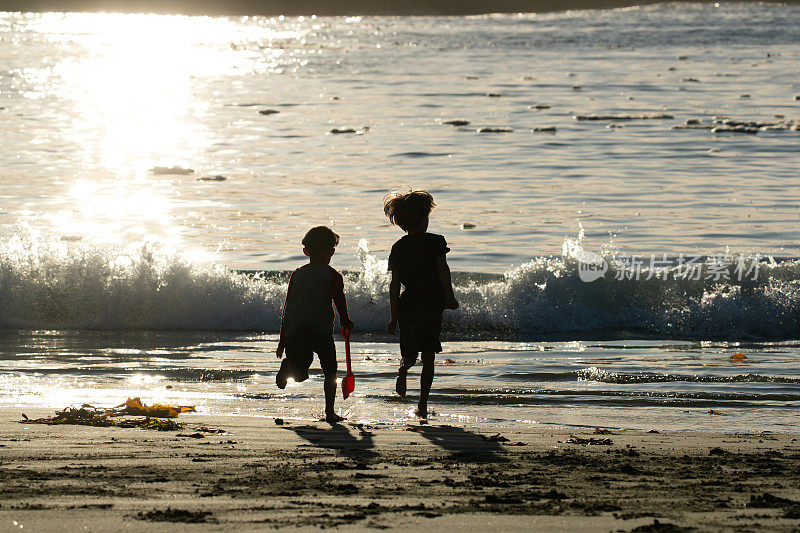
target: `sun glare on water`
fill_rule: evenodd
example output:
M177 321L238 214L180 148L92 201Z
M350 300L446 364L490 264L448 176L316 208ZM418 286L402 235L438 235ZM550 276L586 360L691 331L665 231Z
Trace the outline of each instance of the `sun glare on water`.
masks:
M121 176L143 171L156 164L190 161L213 140L202 121L210 103L198 99L194 93L196 80L224 73L231 67L231 60L208 36L232 38L227 19L197 19L173 16L105 14L46 14L38 21L37 30L63 40L63 46L72 52L52 68L57 95L74 103L76 118L70 131L64 132L84 153L87 165L100 163L111 171Z
M49 13L26 16L27 31L39 33L62 50L40 71L38 90L25 95L29 98L54 98L72 120L60 133L61 146L74 151L83 162L80 175L63 177L69 180L64 209L44 212L50 227L67 239L106 243L152 241L177 246L181 231L176 217L190 207L183 194L180 180L194 180L197 174L182 176L154 175L150 170L157 166L202 169L212 164L204 159L209 147L219 140L208 125L215 94L207 85L220 77L248 74L283 53L282 48L269 46L273 38L287 36L273 28L267 20L248 24L226 18L88 13ZM264 43L241 52L236 43Z
M66 239L76 238L88 239L97 244L123 244L131 242L156 240L164 245L176 245L178 240L178 228L173 226L170 214L173 207L165 190L170 184L151 183L147 178L107 180L103 182L79 179L69 189L70 209L46 215L51 227L57 228Z

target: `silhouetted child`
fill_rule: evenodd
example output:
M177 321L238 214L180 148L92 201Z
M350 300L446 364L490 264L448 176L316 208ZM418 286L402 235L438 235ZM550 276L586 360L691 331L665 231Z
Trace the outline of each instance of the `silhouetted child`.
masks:
M427 402L434 374L434 359L436 353L441 352L440 334L443 309L456 309L459 305L455 298L449 269L445 256L449 249L443 236L427 232L430 214L435 205L432 195L424 190L390 193L384 199L384 212L391 222L408 233L392 246L388 262L391 273L390 296L391 316L387 330L393 335L399 323L401 359L395 390L401 397L405 397L407 386L407 372L415 363L420 353L422 358L421 387L417 413L420 418L427 418ZM404 289L401 295L401 283Z
M339 236L328 227L319 226L308 230L302 241L304 254L309 257L309 263L295 270L290 277L281 320L280 338L276 353L279 360L287 352L276 378L277 387L284 389L289 378L299 383L309 378L308 371L313 359L313 353L317 353L324 375L325 409L326 421L333 424L343 419L334 413L334 404L337 386L336 378L337 364L334 341L332 336L334 319L333 301L338 312L340 325L350 331L354 326L348 315L342 275L329 265L332 256L339 241Z

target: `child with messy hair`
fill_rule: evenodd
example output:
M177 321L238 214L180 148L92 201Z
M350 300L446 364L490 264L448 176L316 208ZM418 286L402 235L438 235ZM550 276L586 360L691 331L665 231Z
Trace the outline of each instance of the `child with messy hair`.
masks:
M339 236L326 226L317 226L308 231L302 241L304 254L309 257L309 263L295 270L290 277L281 320L280 338L276 353L279 360L287 352L276 378L276 385L283 390L290 378L299 383L309 378L308 371L313 359L313 354L317 352L324 375L325 413L326 421L333 424L343 419L334 413L334 404L337 385L336 381L337 365L334 341L332 336L334 317L333 302L338 313L341 327L350 331L355 327L348 314L342 275L329 265L332 256L339 241Z
M430 214L435 205L431 194L423 190L410 190L406 192L397 191L384 197L384 211L391 223L397 225L407 233L392 246L387 266L391 272L390 295L390 320L387 330L394 336L398 324L401 355L401 362L396 383L396 392L404 399L407 388L407 372L416 362L420 353L422 358L421 387L417 413L420 418L427 418L427 402L434 374L434 359L436 353L441 352L440 334L443 309L456 309L459 305L455 298L449 269L445 255L450 251L443 236L427 232ZM401 284L404 288L401 295Z

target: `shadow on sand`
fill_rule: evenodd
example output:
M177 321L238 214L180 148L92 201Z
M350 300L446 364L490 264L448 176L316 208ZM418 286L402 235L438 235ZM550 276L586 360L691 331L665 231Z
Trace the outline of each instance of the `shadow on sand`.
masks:
M419 433L433 444L451 453L453 457L464 461L497 462L507 461L497 453L503 450L499 442L491 440L491 438L458 427L447 425L421 425L412 427L411 430Z
M336 424L328 428L322 428L311 425L295 426L284 426L283 429L290 430L313 445L319 447L335 450L340 454L348 457L369 458L377 455L374 449L373 434L360 425L350 425Z

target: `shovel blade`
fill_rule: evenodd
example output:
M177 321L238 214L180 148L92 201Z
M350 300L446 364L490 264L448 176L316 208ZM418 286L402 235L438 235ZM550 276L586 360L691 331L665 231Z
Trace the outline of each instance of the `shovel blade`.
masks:
M347 399L354 390L355 386L354 379L354 375L352 372L348 372L346 376L342 379L342 390L344 399Z

